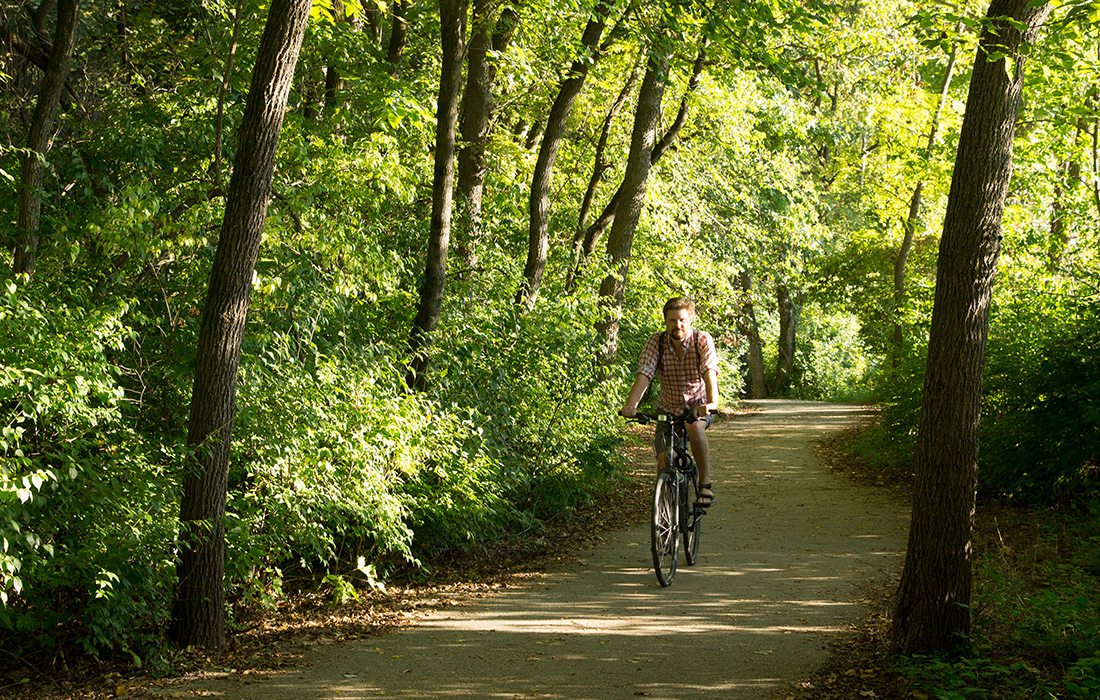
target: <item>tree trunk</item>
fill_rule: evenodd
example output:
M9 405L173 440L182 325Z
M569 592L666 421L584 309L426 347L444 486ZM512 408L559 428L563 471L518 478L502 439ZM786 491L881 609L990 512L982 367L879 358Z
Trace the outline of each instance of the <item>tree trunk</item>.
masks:
M576 58L561 83L547 120L533 175L529 199L529 231L528 254L524 272L524 280L516 296L516 304L530 309L536 300L543 276L548 251L549 211L549 191L554 163L564 136L566 123L574 102L583 87L588 71L598 54L599 41L605 27L609 12L614 4L611 0L598 0L583 34L581 55Z
M894 349L894 358L895 364L899 357L903 336L903 324L901 315L905 299L905 270L915 236L921 206L924 181L918 181L914 188L911 198L907 218L904 224L903 240L894 263L893 277L894 289L893 307L892 311L893 321L892 342Z
M746 353L749 372L748 393L748 398L755 399L767 398L767 394L762 346L752 298L752 284L750 272L746 269L740 273L740 284L744 297L741 316L739 320L740 332L746 338L748 345Z
M339 73L338 69L332 65L328 65L325 69L325 80L323 106L321 112L326 118L330 117L335 113L338 106L339 94L343 86L343 80Z
M475 0L473 7L473 27L467 55L467 82L461 105L460 120L461 145L458 150L458 191L456 201L459 218L459 256L465 266L471 268L477 265L476 251L482 235L481 226L482 203L486 170L486 147L493 108L492 87L497 69L496 61L489 52L498 55L506 49L518 24L519 16L513 6L504 7L494 24L491 10L498 0Z
M411 388L422 391L426 388L426 373L432 333L437 325L442 308L451 226L455 169L454 158L464 45L466 0L440 0L442 63L437 112L437 127L434 159L433 202L425 274L420 293L419 306L410 337L411 361L405 383Z
M650 166L654 166L674 141L686 122L690 104L689 99L697 88L701 73L705 65L706 43L698 54L693 66L693 71L676 117L671 125L655 145L651 154ZM586 260L594 253L600 238L614 220L622 193L622 185L613 195L599 216L585 232L583 245L580 252L579 261L572 273L576 276Z
M1082 167L1080 156L1081 137L1086 127L1086 119L1079 118L1073 140L1072 156L1067 157L1059 166L1060 179L1056 182L1052 200L1050 222L1050 234L1048 238L1048 268L1051 273L1057 273L1061 267L1065 253L1073 246L1075 239L1066 220L1066 200L1071 196L1081 179Z
M905 270L908 257L911 251L919 219L924 184L923 180L919 180L914 188L904 229L903 241L894 263L894 305L893 312L894 326L892 335L895 363L898 358L903 337L902 311L905 299ZM952 48L942 84L938 103L926 143L926 159L931 157L931 153L937 141L943 110L946 104L957 60L958 47L956 43Z
M387 50L387 60L391 66L391 75L396 76L400 69L401 60L405 51L407 30L406 13L409 0L394 0L392 5L391 30Z
M573 241L573 267L566 281L566 292L572 293L582 262L586 228L585 224L598 186L602 179L604 172L610 167L605 155L607 142L614 119L632 90L638 76L638 66L636 63L619 94L606 113L596 146L593 161L593 169L584 194L578 216L578 222Z
M137 73L131 58L129 35L129 19L125 0L116 0L114 9L116 21L116 28L120 53L120 57L123 65L128 69L128 74L132 74ZM130 79L130 75L127 75L127 83Z
M331 119L339 107L340 93L343 89L344 81L336 65L330 63L325 66L324 73L325 78L321 114L324 119ZM347 11L342 0L332 0L330 12L332 16L332 21L337 25L350 23Z
M1013 137L1021 100L1024 57L1017 52L1022 42L1031 42L1051 8L1025 0L992 0L971 79L939 252L936 290L931 326L916 458L917 471L907 555L897 595L892 634L895 649L907 653L941 651L958 645L968 637L971 626L971 537L976 496L980 394L992 288L1000 244L1003 210L1012 172ZM1008 56L989 61L989 54Z
M612 272L605 277L599 291L601 305L605 310L606 316L598 325L598 330L603 339L603 355L599 360L607 367L613 363L616 355L622 302L628 275L634 231L644 202L646 187L652 161L651 157L661 113L661 106L668 75L669 58L666 47L659 44L651 48L645 75L640 89L627 164L621 189L622 195L607 242L607 253L612 265Z
M244 0L237 0L234 15L230 46L219 90L216 115L213 172L215 185L219 188L223 186L222 171L224 133L224 118L226 97L231 83L242 15Z
M776 294L779 317L779 329L777 363L773 395L784 395L789 391L793 372L796 343L797 310L790 295L789 288L784 284L777 284Z
M61 94L64 88L75 43L75 34L79 12L79 0L60 0L57 9L57 21L48 63L45 69L27 138L27 153L23 155L18 220L18 237L13 253L12 273L32 273L35 265L39 239L45 159L53 129Z
M224 590L225 516L231 432L234 415L237 372L255 265L270 195L277 147L295 67L312 0L273 0L261 41L246 104L222 227L212 269L196 356L196 366L188 430L188 446L195 452L185 468L180 520L178 579L169 634L176 645L214 648L226 642Z

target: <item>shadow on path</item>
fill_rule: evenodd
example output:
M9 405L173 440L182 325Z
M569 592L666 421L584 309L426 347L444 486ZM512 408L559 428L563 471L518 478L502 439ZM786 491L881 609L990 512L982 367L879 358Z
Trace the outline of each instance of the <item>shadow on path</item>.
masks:
M648 526L615 535L590 554L584 563L553 571L465 606L431 613L415 625L398 633L316 648L303 668L249 680L233 677L185 680L160 689L164 695L239 698L690 698L705 692L719 698L765 698L807 676L827 658L826 644L860 616L860 596L865 582L899 571L908 519L904 507L821 466L812 445L827 432L852 426L865 415L860 407L796 402L751 402L763 410L718 423L711 432L717 502L704 522L701 559L694 568L681 565L671 588L660 589L650 568Z

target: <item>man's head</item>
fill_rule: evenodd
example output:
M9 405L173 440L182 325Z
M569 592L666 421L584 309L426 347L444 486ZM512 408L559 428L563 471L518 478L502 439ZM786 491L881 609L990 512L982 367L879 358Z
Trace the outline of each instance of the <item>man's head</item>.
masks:
M691 329L695 312L694 303L691 299L684 297L675 297L670 299L665 303L663 311L666 330L674 339L682 341L686 338Z

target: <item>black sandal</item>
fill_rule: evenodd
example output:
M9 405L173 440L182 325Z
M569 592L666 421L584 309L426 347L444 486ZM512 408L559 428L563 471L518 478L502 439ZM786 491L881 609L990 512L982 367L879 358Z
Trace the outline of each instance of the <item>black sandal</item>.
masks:
M710 506L714 503L715 498L712 486L712 482L708 482L708 483L700 485L695 505L702 508L706 508Z

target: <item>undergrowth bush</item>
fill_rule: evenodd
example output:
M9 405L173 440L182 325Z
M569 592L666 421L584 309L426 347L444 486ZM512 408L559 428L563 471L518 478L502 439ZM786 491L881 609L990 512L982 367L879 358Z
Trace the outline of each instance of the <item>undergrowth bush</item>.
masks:
M310 303L325 304L326 322L307 326L280 302L290 291L261 287L255 316L266 324L248 337L241 365L227 507L226 588L235 605L274 605L291 589L321 587L337 602L356 597L356 587L381 585L396 572L428 571L466 551L518 533L538 533L550 519L566 517L619 477L618 432L606 391L593 360L597 348L591 298L547 300L548 314L516 315L508 302L497 310L455 309L453 335L440 335L429 393L410 393L404 388L403 344L363 341L378 334L363 323L394 323L338 292L327 297L313 290ZM160 656L174 583L183 415L191 377L176 345L194 334L141 342L156 321L143 306L98 305L87 292L83 304L62 302L11 284L2 297L0 329L5 340L0 359L0 402L6 409L0 489L0 593L0 641L16 656L77 646L92 655L125 653L139 662Z
M66 639L79 643L88 654L143 647L153 641L164 618L172 568L169 546L174 538L179 499L169 467L175 460L175 449L133 431L127 424L125 395L111 354L119 352L130 332L126 324L127 305L119 304L103 308L85 308L55 297L49 299L9 281L0 305L0 403L5 409L0 477L0 534L4 539L0 560L0 636L11 653L54 647Z
M981 479L984 491L1026 503L1050 502L1089 493L1100 481L1100 325L1095 302L1067 298L1053 293L1041 293L1003 308L999 314L1000 321L991 336L988 365L984 385Z
M974 627L970 651L961 657L909 657L902 666L914 684L929 696L946 700L975 697L1033 700L1056 698L1092 700L1100 689L1100 606L1094 597L1100 582L1100 503L1094 503L1090 512L1039 510L1015 512L998 511L1006 519L996 524L996 534L987 533L975 559Z
M978 477L981 494L1025 504L1053 503L1092 494L1100 480L1100 324L1095 301L1068 298L1040 289L1034 295L997 308L991 327L983 383L980 451ZM879 393L882 398L883 433L878 434L881 449L904 455L914 454L920 417L925 348L918 345L899 358L896 366L881 376Z

